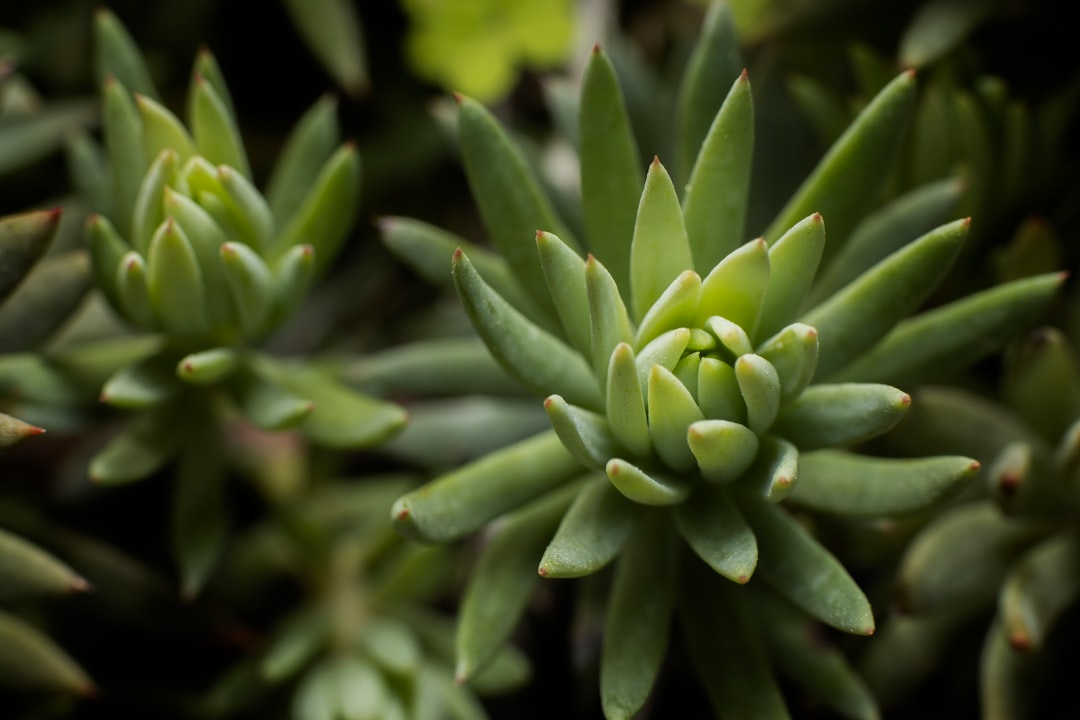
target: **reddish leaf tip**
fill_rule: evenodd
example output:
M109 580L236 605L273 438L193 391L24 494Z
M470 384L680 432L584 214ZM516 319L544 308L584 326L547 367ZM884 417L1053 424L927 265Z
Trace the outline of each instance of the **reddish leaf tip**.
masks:
M544 235L544 231L537 229L535 232L535 238L537 241L541 241L543 239Z
M452 96L454 100L459 106L463 104L466 98L460 93L454 92Z
M452 259L456 262L460 260L464 255L463 249L460 247L458 247L453 254Z
M654 157L651 163L651 166L655 168L656 167L660 167L661 165L658 155L654 155Z
M811 222L819 224L823 223L823 215L819 212L814 212L811 217Z
M739 78L740 81L745 82L748 80L748 72L747 68L744 67L741 72Z
M1057 278L1059 283L1062 283L1070 277L1070 271L1066 270L1058 273Z
M749 582L750 578L747 574L743 573L745 574L740 574L737 578L737 583L744 585Z
M192 373L194 370L194 364L189 360L183 362L182 366L182 370L186 373Z
M873 625L863 630L862 634L868 637L873 636L876 628Z
M107 393L103 391L99 396L99 402L106 403L110 402L109 401L109 397Z
M395 513L395 518L398 520L405 520L409 518L410 514L409 508L407 506L403 506Z
M1025 632L1021 630L1017 630L1010 634L1009 639L1009 643L1012 648L1019 652L1029 652L1033 647L1033 643L1031 637Z
M907 68L903 73L907 80L912 81L916 78L916 70L913 68Z
M781 476L776 479L776 484L781 487L786 487L791 485L793 481L792 477L788 476Z
M976 460L972 460L970 464L968 465L967 470L968 474L973 474L977 472L981 469L981 463Z
M541 577L546 578L548 575L548 569L542 566L538 568L538 575Z
M78 592L87 592L91 590L92 586L88 581L81 577L76 576L71 581L70 586L73 591Z
M543 403L545 409L549 409L554 402L554 398L549 396L549 397L544 400Z
M911 405L912 399L909 394L905 393L899 400L899 405L906 407Z
M24 434L27 436L35 436L40 435L46 433L46 429L36 426L27 426L24 430Z
M592 50L592 54L595 55L599 54L601 51L601 46L599 42L596 42L593 47Z

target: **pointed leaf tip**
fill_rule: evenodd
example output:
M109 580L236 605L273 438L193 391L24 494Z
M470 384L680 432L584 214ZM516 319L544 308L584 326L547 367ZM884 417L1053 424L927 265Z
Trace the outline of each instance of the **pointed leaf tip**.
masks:
M659 159L658 155L654 155L654 157L651 164L653 167L657 167L661 166L661 163Z
M454 92L452 96L454 100L459 106L463 104L466 98L460 93Z
M744 82L748 81L748 70L744 67L741 72L739 77L739 81Z

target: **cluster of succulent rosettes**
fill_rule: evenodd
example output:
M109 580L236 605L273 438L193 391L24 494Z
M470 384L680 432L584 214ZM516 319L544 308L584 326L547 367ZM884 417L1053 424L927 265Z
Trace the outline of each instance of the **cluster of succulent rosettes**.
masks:
M885 622L879 643L866 658L866 675L884 702L895 702L939 663L953 639L973 622L982 622L997 608L982 645L979 681L983 718L1036 717L1048 710L1040 701L1054 674L1031 669L1049 666L1047 652L1072 653L1065 643L1053 648L1059 621L1080 601L1080 539L1075 528L1080 499L1080 360L1070 340L1056 328L1043 328L1029 335L1008 354L1001 404L957 388L933 387L918 392L919 407L891 442L903 451L939 448L946 444L981 459L988 468L980 495L939 514L917 533L900 561L897 580L897 612Z

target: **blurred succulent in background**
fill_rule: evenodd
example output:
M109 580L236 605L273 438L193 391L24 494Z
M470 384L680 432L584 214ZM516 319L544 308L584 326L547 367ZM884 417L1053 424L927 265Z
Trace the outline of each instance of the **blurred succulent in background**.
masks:
M642 185L635 145L612 64L598 47L589 60L578 105L582 206L590 253L586 258L540 188L535 175L492 116L473 100L459 98L458 132L467 177L497 254L416 221L392 217L383 223L386 242L400 257L438 281L453 252L453 282L476 330L505 372L545 400L552 430L498 450L398 499L394 519L404 534L430 543L456 540L496 520L464 597L457 640L458 676L463 679L484 668L515 626L539 575L581 578L618 559L606 607L599 685L606 717L631 717L647 700L666 652L669 620L677 607L690 653L718 714L785 713L771 664L841 713L873 717L873 702L844 660L808 640L803 627L811 616L847 633L870 634L874 626L868 601L842 565L777 503L784 499L811 510L853 518L905 513L927 506L979 467L965 456L891 460L839 451L889 430L902 417L910 398L887 384L956 369L992 351L1041 313L1062 280L1056 273L1012 283L906 320L946 274L968 229L967 219L934 228L941 209L887 207L858 225L875 203L914 106L913 74L899 75L869 104L757 241L743 244L755 125L749 81L743 72L717 110L715 65L727 66L733 34L723 5L714 5L684 80L676 146L689 179L681 199L664 166L654 160ZM680 563L679 536L715 573ZM830 285L813 286L820 262ZM826 252L824 221L836 240ZM737 592L756 572L763 581Z
M916 395L918 407L890 440L897 450L949 446L983 460L988 470L981 493L935 517L915 535L900 562L895 586L896 608L865 658L865 673L883 702L897 703L937 666L965 630L994 614L982 644L979 683L983 718L1037 717L1051 711L1062 713L1061 694L1052 692L1054 669L1070 662L1073 642L1055 634L1080 594L1079 548L1075 524L1077 502L1076 469L1080 436L1080 366L1074 346L1057 328L1042 328L1016 345L1008 356L1000 404L960 388L928 387Z
M482 718L487 716L471 691L499 694L527 681L530 666L521 653L508 646L488 673L466 687L454 683L452 669L454 622L425 606L445 595L454 576L453 556L448 549L410 544L395 533L387 515L394 498L417 484L409 476L393 475L323 481L313 477L303 493L278 505L272 515L236 539L217 590L241 607L259 604L268 588L283 575L300 585L303 603L277 622L261 652L226 674L207 699L208 712L224 717L275 705L279 687L292 693L292 717L301 720L332 720L336 718L409 718L413 717ZM248 471L264 475L263 482L282 471L280 465L304 467L304 444L288 437L284 443L246 432ZM264 451L273 442L273 453Z
M104 115L104 153L88 140L75 144L72 159L76 180L100 211L87 220L86 232L96 283L116 311L135 331L135 335L78 347L79 358L97 371L112 364L114 371L100 390L103 402L140 412L132 424L109 442L90 462L90 476L99 483L124 483L144 478L179 456L173 527L186 592L193 593L205 580L221 548L226 524L221 485L225 474L219 423L224 407L233 407L259 427L276 430L295 426L317 443L340 449L376 444L399 429L405 418L400 408L351 391L303 361L275 358L255 348L298 306L315 277L327 267L351 228L360 180L359 161L351 144L340 145L334 103L320 100L296 127L269 182L266 198L255 188L222 75L211 54L203 52L196 61L188 99L190 130L159 102L142 59L120 22L106 10L99 10L96 24Z
M284 5L301 37L309 49L338 84L354 97L367 94L370 85L365 48L363 23L355 6L350 0L283 0Z
M574 22L574 3L569 0L489 0L465 3L447 3L436 0L401 0L412 24L407 41L408 58L418 75L450 91L465 93L483 102L494 102L508 93L523 68L547 68L564 63L572 46Z

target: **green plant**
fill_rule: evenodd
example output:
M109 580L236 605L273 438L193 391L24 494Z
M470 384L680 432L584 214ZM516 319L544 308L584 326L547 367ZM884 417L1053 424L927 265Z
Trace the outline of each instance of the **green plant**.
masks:
M691 655L718 714L784 713L772 664L842 713L872 716L874 703L842 659L805 640L801 627L810 616L843 631L868 635L874 628L869 602L841 564L777 503L785 498L808 510L850 518L905 513L924 507L973 473L979 464L964 456L892 460L839 451L889 430L908 408L908 395L885 384L958 368L996 348L1044 309L1062 279L1052 274L1009 284L907 320L946 273L967 231L968 220L949 223L911 241L910 226L926 222L925 210L909 210L861 237L858 253L843 244L875 201L914 103L914 76L902 73L871 102L759 239L743 244L754 128L751 88L744 72L717 111L709 106L710 63L731 54L729 19L716 5L684 79L677 149L694 161L682 198L662 164L654 159L641 190L638 156L612 66L599 47L589 60L581 93L578 134L583 216L591 252L587 257L555 213L526 162L489 113L473 100L459 97L458 129L465 170L497 255L417 221L395 218L383 222L387 245L429 277L438 278L453 252L453 283L476 330L504 371L544 400L553 430L496 451L398 499L393 514L401 532L427 542L455 541L497 519L463 600L457 643L459 678L481 670L514 628L537 577L588 577L618 558L607 603L599 686L607 717L630 717L645 704L665 655L670 618L677 610ZM810 302L819 262L842 281ZM679 537L715 574L685 557ZM823 216L837 231L827 252Z

